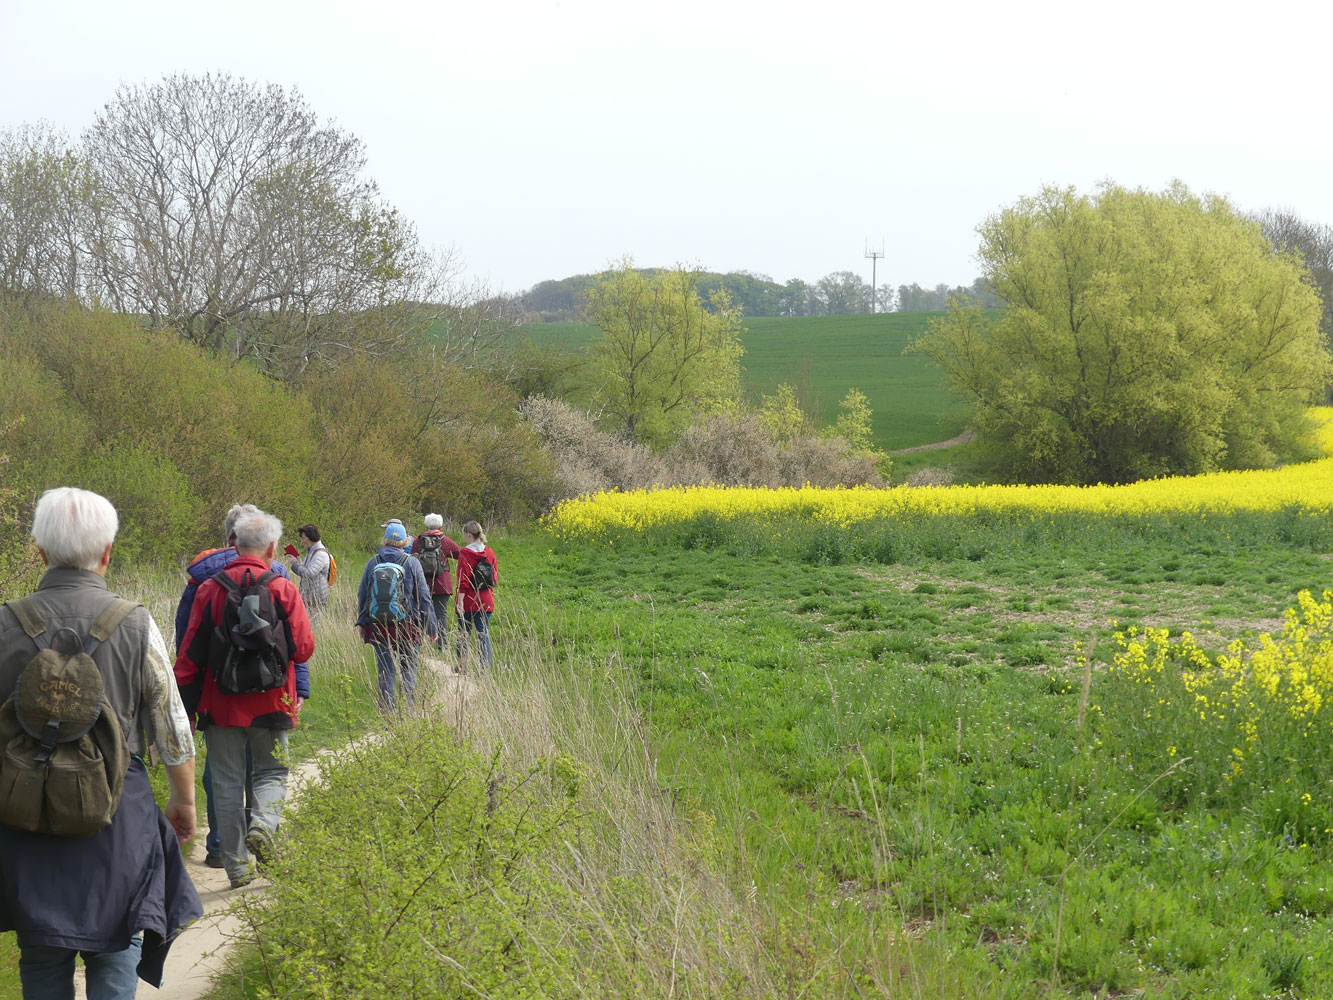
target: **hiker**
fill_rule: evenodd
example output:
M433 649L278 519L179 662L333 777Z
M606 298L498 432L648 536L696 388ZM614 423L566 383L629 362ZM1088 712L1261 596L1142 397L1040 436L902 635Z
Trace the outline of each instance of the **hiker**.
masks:
M380 707L391 712L396 706L396 689L401 688L404 706L411 706L415 697L418 650L424 632L433 642L438 637L438 628L428 586L420 562L406 550L408 535L402 523L395 519L385 523L381 546L366 564L358 590L358 615L355 624L361 628L363 641L372 645L376 660Z
M176 657L179 657L194 600L199 586L234 561L239 556L235 546L235 527L240 518L261 512L257 506L248 503L231 505L224 517L224 548L202 550L191 562L186 569L188 580L177 607L175 622ZM206 803L205 865L219 870L224 867L220 847L217 818L212 791L212 770L209 759L205 757L202 782ZM309 698L309 677L307 664L301 661L297 666L297 694L303 698ZM247 749L246 766L246 804L247 820L253 808L253 794L250 787L251 763ZM269 569L283 578L291 578L288 569L281 562L273 562Z
M470 633L476 633L482 668L488 670L491 664L490 619L494 609L494 587L498 582L498 563L494 551L487 545L485 533L479 523L474 520L466 523L463 529L465 542L458 559L458 585L455 598L455 605L460 621L457 649L460 673L464 670L464 656L470 646ZM489 573L477 566L483 562L489 564Z
M300 579L300 591L313 625L318 625L329 596L331 555L322 542L318 528L311 523L298 527L298 537L306 551L302 559L294 547L289 544L284 551L291 557L291 569Z
M461 547L442 531L443 518L434 512L424 516L425 531L416 537L411 550L421 564L428 584L438 627L438 635L435 641L437 649L444 652L448 629L449 609L453 592L453 583L447 560L458 558Z
M110 795L78 799L78 822L110 823L83 837L0 827L0 931L17 931L19 973L24 999L74 996L75 955L83 955L89 998L132 1000L138 978L160 988L167 949L183 928L203 914L201 902L187 875L179 846L195 834L194 741L172 674L165 639L148 611L109 592L105 578L118 525L117 511L103 496L66 486L45 492L36 505L31 534L47 569L35 593L0 607L0 703L14 697L0 712L11 756L21 743L16 722L53 711L42 698L24 699L28 671L38 670L38 648L49 648L42 658L91 649L88 670L100 675L104 710L88 732L107 763ZM165 813L157 807L144 764L146 730L166 771L169 789ZM46 802L38 806L45 829L65 829L71 818L55 818L54 772L44 787ZM4 809L7 819L19 793L5 783ZM94 798L106 809L92 817ZM116 804L115 779L123 775Z
M213 770L213 795L223 864L232 888L239 888L256 878L252 857L263 864L281 820L281 809L286 796L288 735L307 696L297 690L296 663L309 661L315 646L309 618L297 587L270 569L283 530L279 519L262 512L243 516L235 525L236 559L214 577L200 584L174 671L187 714L204 733L209 763ZM253 812L247 821L244 807L247 748L253 761Z

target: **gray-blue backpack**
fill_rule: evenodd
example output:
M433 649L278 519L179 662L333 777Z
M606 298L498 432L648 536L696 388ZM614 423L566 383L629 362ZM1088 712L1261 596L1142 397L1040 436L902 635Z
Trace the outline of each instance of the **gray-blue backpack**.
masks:
M405 621L408 617L405 594L405 568L408 558L404 555L401 562L381 561L372 570L369 613L371 620L381 624L393 624Z

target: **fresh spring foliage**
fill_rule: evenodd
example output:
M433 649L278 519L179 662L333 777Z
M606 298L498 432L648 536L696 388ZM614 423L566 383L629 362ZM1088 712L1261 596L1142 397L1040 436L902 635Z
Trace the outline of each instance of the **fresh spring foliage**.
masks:
M802 409L820 430L835 423L837 403L853 385L864 392L873 411L872 438L876 447L887 451L951 439L964 429L968 415L967 406L950 395L941 372L926 356L902 354L905 347L925 333L931 314L913 313L797 318L756 318L746 313L740 339L744 348L742 379L746 395L756 406L782 382L792 384ZM516 379L513 384L525 395L536 393L567 399L578 408L597 409L588 388L592 381L577 363L600 338L599 331L585 323L533 323L519 331L531 343L525 360L537 377Z
M498 754L488 762L457 743L449 725L439 719L400 726L368 745L346 750L320 764L320 793L307 795L288 819L270 873L272 888L246 911L265 970L253 991L260 997L385 995L418 997L570 995L567 969L549 944L559 938L541 925L559 921L563 888L543 870L543 859L563 837L575 835L577 772L557 763L520 772L502 769ZM567 783L563 806L544 805L528 786L535 781Z
M740 310L732 305L724 291L715 291L707 307L696 291L698 275L682 268L647 274L635 270L629 260L597 279L588 293L587 318L603 335L596 352L598 360L597 385L604 408L635 441L664 447L699 414L740 398Z
M1319 329L1322 307L1298 255L1275 252L1256 225L1218 197L1198 198L1178 183L1159 194L1105 183L1091 196L1052 186L990 217L980 228L985 278L1008 307L990 316L971 306L956 306L913 346L943 368L956 392L976 406L971 423L996 450L996 473L1012 481L1125 482L1157 476L1257 467L1302 457L1304 407L1320 399L1330 372L1330 354Z
M532 516L550 495L548 465L531 431L521 422L513 396L476 373L439 365L427 350L382 361L362 357L342 367L310 374L295 387L278 383L248 365L215 358L167 331L145 331L133 319L79 307L0 303L0 397L6 401L0 426L0 455L5 455L3 486L24 512L46 487L76 484L108 495L122 515L117 558L128 563L181 556L216 538L222 513L231 503L248 500L276 513L288 524L315 523L333 540L379 526L388 510L403 516L432 509L457 519ZM26 538L27 524L18 524L16 538Z

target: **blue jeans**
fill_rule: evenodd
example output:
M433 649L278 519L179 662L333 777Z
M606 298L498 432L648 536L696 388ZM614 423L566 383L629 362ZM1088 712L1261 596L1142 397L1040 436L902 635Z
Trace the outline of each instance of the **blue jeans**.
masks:
M73 1000L75 959L78 950L44 946L20 946L19 969L23 1000ZM134 1000L137 989L137 968L142 946L142 934L136 934L126 949L115 952L83 953L86 974L87 1000Z
M492 612L482 611L463 611L457 642L457 653L461 665L470 644L471 633L476 631L478 646L478 653L483 669L489 669L491 662L491 644L489 634L489 623Z
M204 730L209 757L214 763L214 784L221 852L226 872L233 881L248 873L251 860L245 841L248 830L258 828L270 835L277 832L285 799L288 773L287 745L289 731L252 727L230 727L213 725ZM247 819L245 797L247 789L253 793L254 807ZM247 782L245 762L247 755L253 760L252 777Z
M437 638L435 644L437 649L442 652L446 649L446 637L448 629L450 608L453 598L451 594L432 594L431 598L437 622Z
M206 819L208 830L205 840L205 846L207 854L219 854L221 850L216 809L214 801L210 758L206 756L203 770L202 783L206 801ZM245 755L245 811L247 828L254 805L254 795L251 787L253 767L251 754L247 744Z
M401 687L404 708L414 703L418 654L418 644L403 629L395 637L379 636L372 644L377 665L379 704L384 711L392 711L396 706L396 688ZM401 684L397 681L401 674Z

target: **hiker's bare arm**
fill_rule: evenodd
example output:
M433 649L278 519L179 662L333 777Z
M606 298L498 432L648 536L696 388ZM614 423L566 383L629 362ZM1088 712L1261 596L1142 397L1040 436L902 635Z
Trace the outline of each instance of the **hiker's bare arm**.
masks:
M190 758L180 764L165 764L170 786L169 800L164 810L165 816L174 828L179 842L184 843L190 840L195 833L197 820L195 798L194 760Z

